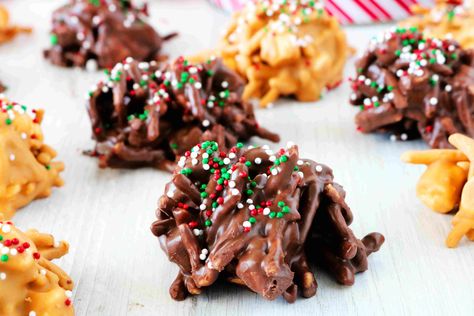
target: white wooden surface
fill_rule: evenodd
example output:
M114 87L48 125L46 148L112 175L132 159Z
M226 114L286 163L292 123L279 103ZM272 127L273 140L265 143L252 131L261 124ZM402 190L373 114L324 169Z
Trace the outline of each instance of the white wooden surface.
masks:
M301 299L291 306L281 299L270 303L254 294L232 286L214 288L197 297L180 302L171 301L167 288L174 278L177 268L167 260L149 230L157 200L169 178L169 174L147 169L133 171L99 170L95 160L81 155L82 150L92 148L89 123L84 104L84 93L102 74L54 67L42 59L42 49L47 46L51 11L65 1L59 0L10 0L5 2L12 11L14 20L34 27L34 34L0 47L0 79L8 85L10 98L30 106L42 107L47 110L44 125L47 142L56 148L68 168L64 174L66 186L55 191L51 198L35 202L18 213L14 220L22 228L34 227L70 242L72 251L58 263L75 279L74 301L77 315L252 315L431 314L472 315L474 311L474 243L463 242L457 250L444 248L444 239L450 228L451 216L437 214L422 206L415 196L416 181L422 169L401 164L398 156L407 149L426 148L422 142L392 143L384 136L363 136L355 131L353 117L357 110L348 105L349 88L347 82L317 103L301 104L286 100L269 110L258 110L257 115L262 124L280 132L283 144L290 140L297 141L304 156L326 163L334 168L336 179L348 191L348 201L355 213L353 228L359 236L372 231L383 232L387 240L381 251L370 257L370 270L357 276L354 287L340 287L323 272L317 271L319 286L317 297ZM228 17L199 0L151 0L152 23L164 32L178 30L181 36L168 44L165 51L174 57L212 47ZM361 50L373 34L388 26L347 27L350 43ZM352 61L347 66L348 76L353 72Z

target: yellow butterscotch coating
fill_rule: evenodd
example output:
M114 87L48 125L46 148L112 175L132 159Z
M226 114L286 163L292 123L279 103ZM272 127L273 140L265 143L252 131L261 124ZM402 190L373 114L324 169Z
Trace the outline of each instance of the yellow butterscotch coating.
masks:
M56 242L52 236L33 230L22 232L10 222L0 222L0 315L17 316L69 316L74 315L71 298L73 283L67 274L49 260L63 257L68 251L69 245L64 242Z
M417 185L417 195L425 205L437 212L444 213L448 213L454 209L459 205L462 189L467 179L467 171L460 167L454 162L447 160L440 160L428 165L427 169L421 177Z
M2 5L0 5L0 44L9 41L14 38L17 34L22 33L30 33L32 28L10 25L10 17L7 9Z
M462 47L467 48L474 48L474 34L472 30L474 26L474 10L472 1L464 1L464 3L457 5L451 4L444 0L438 0L433 8L426 8L419 5L412 6L412 10L415 15L402 22L400 26L407 27L415 27L424 32L426 36L443 39L446 38L452 38L459 42Z
M434 211L441 213L447 213L456 209L459 205L461 198L462 189L467 180L467 169L460 164L468 161L468 158L458 150L433 149L435 150L417 151L412 151L404 153L401 158L404 162L415 164L423 164L427 165L427 169L420 178L417 185L417 195L424 204Z
M0 172L1 176L0 181L0 219L10 219L16 210L28 204L35 199L50 196L52 186L63 186L63 181L58 174L65 169L63 163L52 161L56 156L56 152L43 142L43 136L40 125L43 117L43 111L39 110L30 112L25 107L0 98Z
M335 86L342 80L343 70L349 51L345 35L338 22L325 11L321 1L250 1L242 11L235 13L218 47L217 54L223 58L225 64L245 78L248 82L243 94L244 99L259 98L261 106L266 106L281 96L294 96L301 101L314 101L319 99L324 89Z

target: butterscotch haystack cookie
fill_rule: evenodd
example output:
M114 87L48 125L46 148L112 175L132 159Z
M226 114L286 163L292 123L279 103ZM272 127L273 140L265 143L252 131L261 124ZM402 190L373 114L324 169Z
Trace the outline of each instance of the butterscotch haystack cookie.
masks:
M40 233L36 230L20 231L12 222L0 222L0 315L17 316L41 316L45 315L52 316L69 316L74 315L71 298L72 294L73 283L69 276L62 270L50 261L62 257L68 252L69 246L64 242L56 242L51 235Z
M170 295L178 301L190 294L200 294L205 288L213 285L219 278L244 286L270 300L282 296L289 302L294 302L298 296L311 297L316 294L317 284L309 264L316 262L329 270L338 282L345 285L353 285L355 273L367 270L367 256L378 250L384 241L383 236L377 233L369 234L361 240L355 237L349 226L353 218L352 212L345 202L345 193L341 186L333 182L332 170L311 160L299 158L298 147L291 145L275 153L266 147L246 148L239 144L228 151L221 150L216 142L205 142L196 146L180 159L171 181L167 184L156 213L158 220L152 224L152 232L159 238L161 246L171 261L179 265L180 271L170 290Z
M351 104L361 108L355 119L358 129L364 133L389 133L393 139L407 140L422 137L431 148L445 148L452 147L448 140L449 135L459 132L474 136L474 118L471 114L474 110L473 104L474 96L474 51L462 49L454 40L443 40L427 37L416 29L397 28L386 32L372 40L367 51L356 63L357 75L352 81Z
M417 5L413 6L412 10L416 15L400 23L402 27L415 27L422 31L428 36L443 39L453 39L459 42L462 47L467 48L474 48L474 33L471 31L474 26L474 7L472 1L452 0L437 0L435 7L428 8Z
M108 75L107 80L101 82L88 93L88 111L92 122L93 136L97 143L93 155L99 157L100 167L135 168L147 166L172 171L178 158L198 143L208 140L217 141L223 149L233 146L239 141L244 141L256 136L278 142L279 137L260 126L255 117L252 105L242 100L243 81L237 74L223 65L220 59L209 60L203 63L192 63L182 57L170 63L159 65L155 62L148 63L136 61L128 57L124 62L116 65Z
M454 134L449 137L449 142L457 149L449 150L434 150L407 152L402 156L402 160L409 163L418 164L426 164L428 168L419 180L417 188L417 194L424 204L436 211L442 213L447 213L453 211L458 211L453 220L453 228L446 240L446 245L451 248L456 247L464 236L474 242L474 139L461 134Z
M14 25L10 25L10 16L8 11L4 6L0 4L0 44L7 42L11 40L19 34L24 33L31 33L32 29L28 27L23 27Z
M302 101L313 101L318 100L325 89L335 87L342 79L342 73L349 51L346 37L337 20L328 14L325 10L322 1L297 0L283 1L278 0L258 1L254 0L248 2L247 6L241 11L235 14L218 47L217 54L222 56L226 65L235 70L248 81L244 94L244 99L259 98L261 106L266 106L281 96L293 96Z
M43 118L43 110L28 110L27 107L10 101L4 98L0 98L0 172L1 176L0 181L0 218L10 219L16 210L28 204L35 199L49 196L53 186L63 186L63 181L58 174L64 169L63 163L53 161L57 153L50 147L43 143L44 139L40 124Z

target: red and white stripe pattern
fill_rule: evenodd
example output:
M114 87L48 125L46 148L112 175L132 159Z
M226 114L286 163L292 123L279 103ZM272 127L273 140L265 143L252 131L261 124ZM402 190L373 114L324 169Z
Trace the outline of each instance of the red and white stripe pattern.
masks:
M338 19L343 24L358 24L384 22L403 19L411 15L410 6L417 4L430 7L434 5L435 0L323 0L327 11ZM231 12L241 9L248 0L208 0L217 6Z

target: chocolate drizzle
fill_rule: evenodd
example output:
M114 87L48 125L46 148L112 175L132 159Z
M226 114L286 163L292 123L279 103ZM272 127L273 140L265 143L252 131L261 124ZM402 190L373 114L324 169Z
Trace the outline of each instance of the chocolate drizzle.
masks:
M333 182L332 170L313 161L300 159L296 145L274 153L266 147L243 149L240 143L228 152L220 150L216 142L204 142L185 154L179 161L171 182L167 184L164 195L160 199L156 214L158 219L151 227L152 232L158 237L162 248L171 260L179 266L180 272L170 288L170 295L177 300L182 300L189 294L197 294L220 278L244 286L270 300L282 296L289 302L294 302L299 292L304 298L316 295L317 285L309 262L317 262L326 267L340 284L351 285L354 281L354 273L367 270L367 256L380 248L384 240L382 235L373 232L360 241L356 238L348 226L352 221L352 212L344 201L345 193L341 186Z
M107 80L98 84L89 94L88 110L92 123L93 137L97 142L95 152L100 158L100 167L127 167L131 168L149 166L173 171L176 159L197 144L207 140L217 141L223 149L232 147L240 140L244 141L255 135L273 141L279 141L279 136L260 127L255 119L252 104L242 101L243 82L238 75L224 66L220 60L211 60L202 64L191 64L181 57L172 63L160 66L155 62L140 64L129 57L124 63L120 63L111 71Z
M358 77L353 80L351 102L362 110L356 117L356 124L363 133L378 132L388 132L403 140L421 137L433 148L444 148L451 147L447 140L448 136L458 132L474 136L474 108L471 101L473 97L474 69L473 70L474 51L461 49L456 41L427 38L415 29L399 29L385 33L382 37L373 40L367 52L357 61Z
M100 68L110 68L130 56L141 61L156 60L165 38L160 37L153 28L144 21L146 14L146 7L138 8L128 0L71 0L69 3L58 9L53 14L52 21L53 25L51 35L51 48L45 51L45 57L54 64L67 67L85 67L88 61L94 60Z

